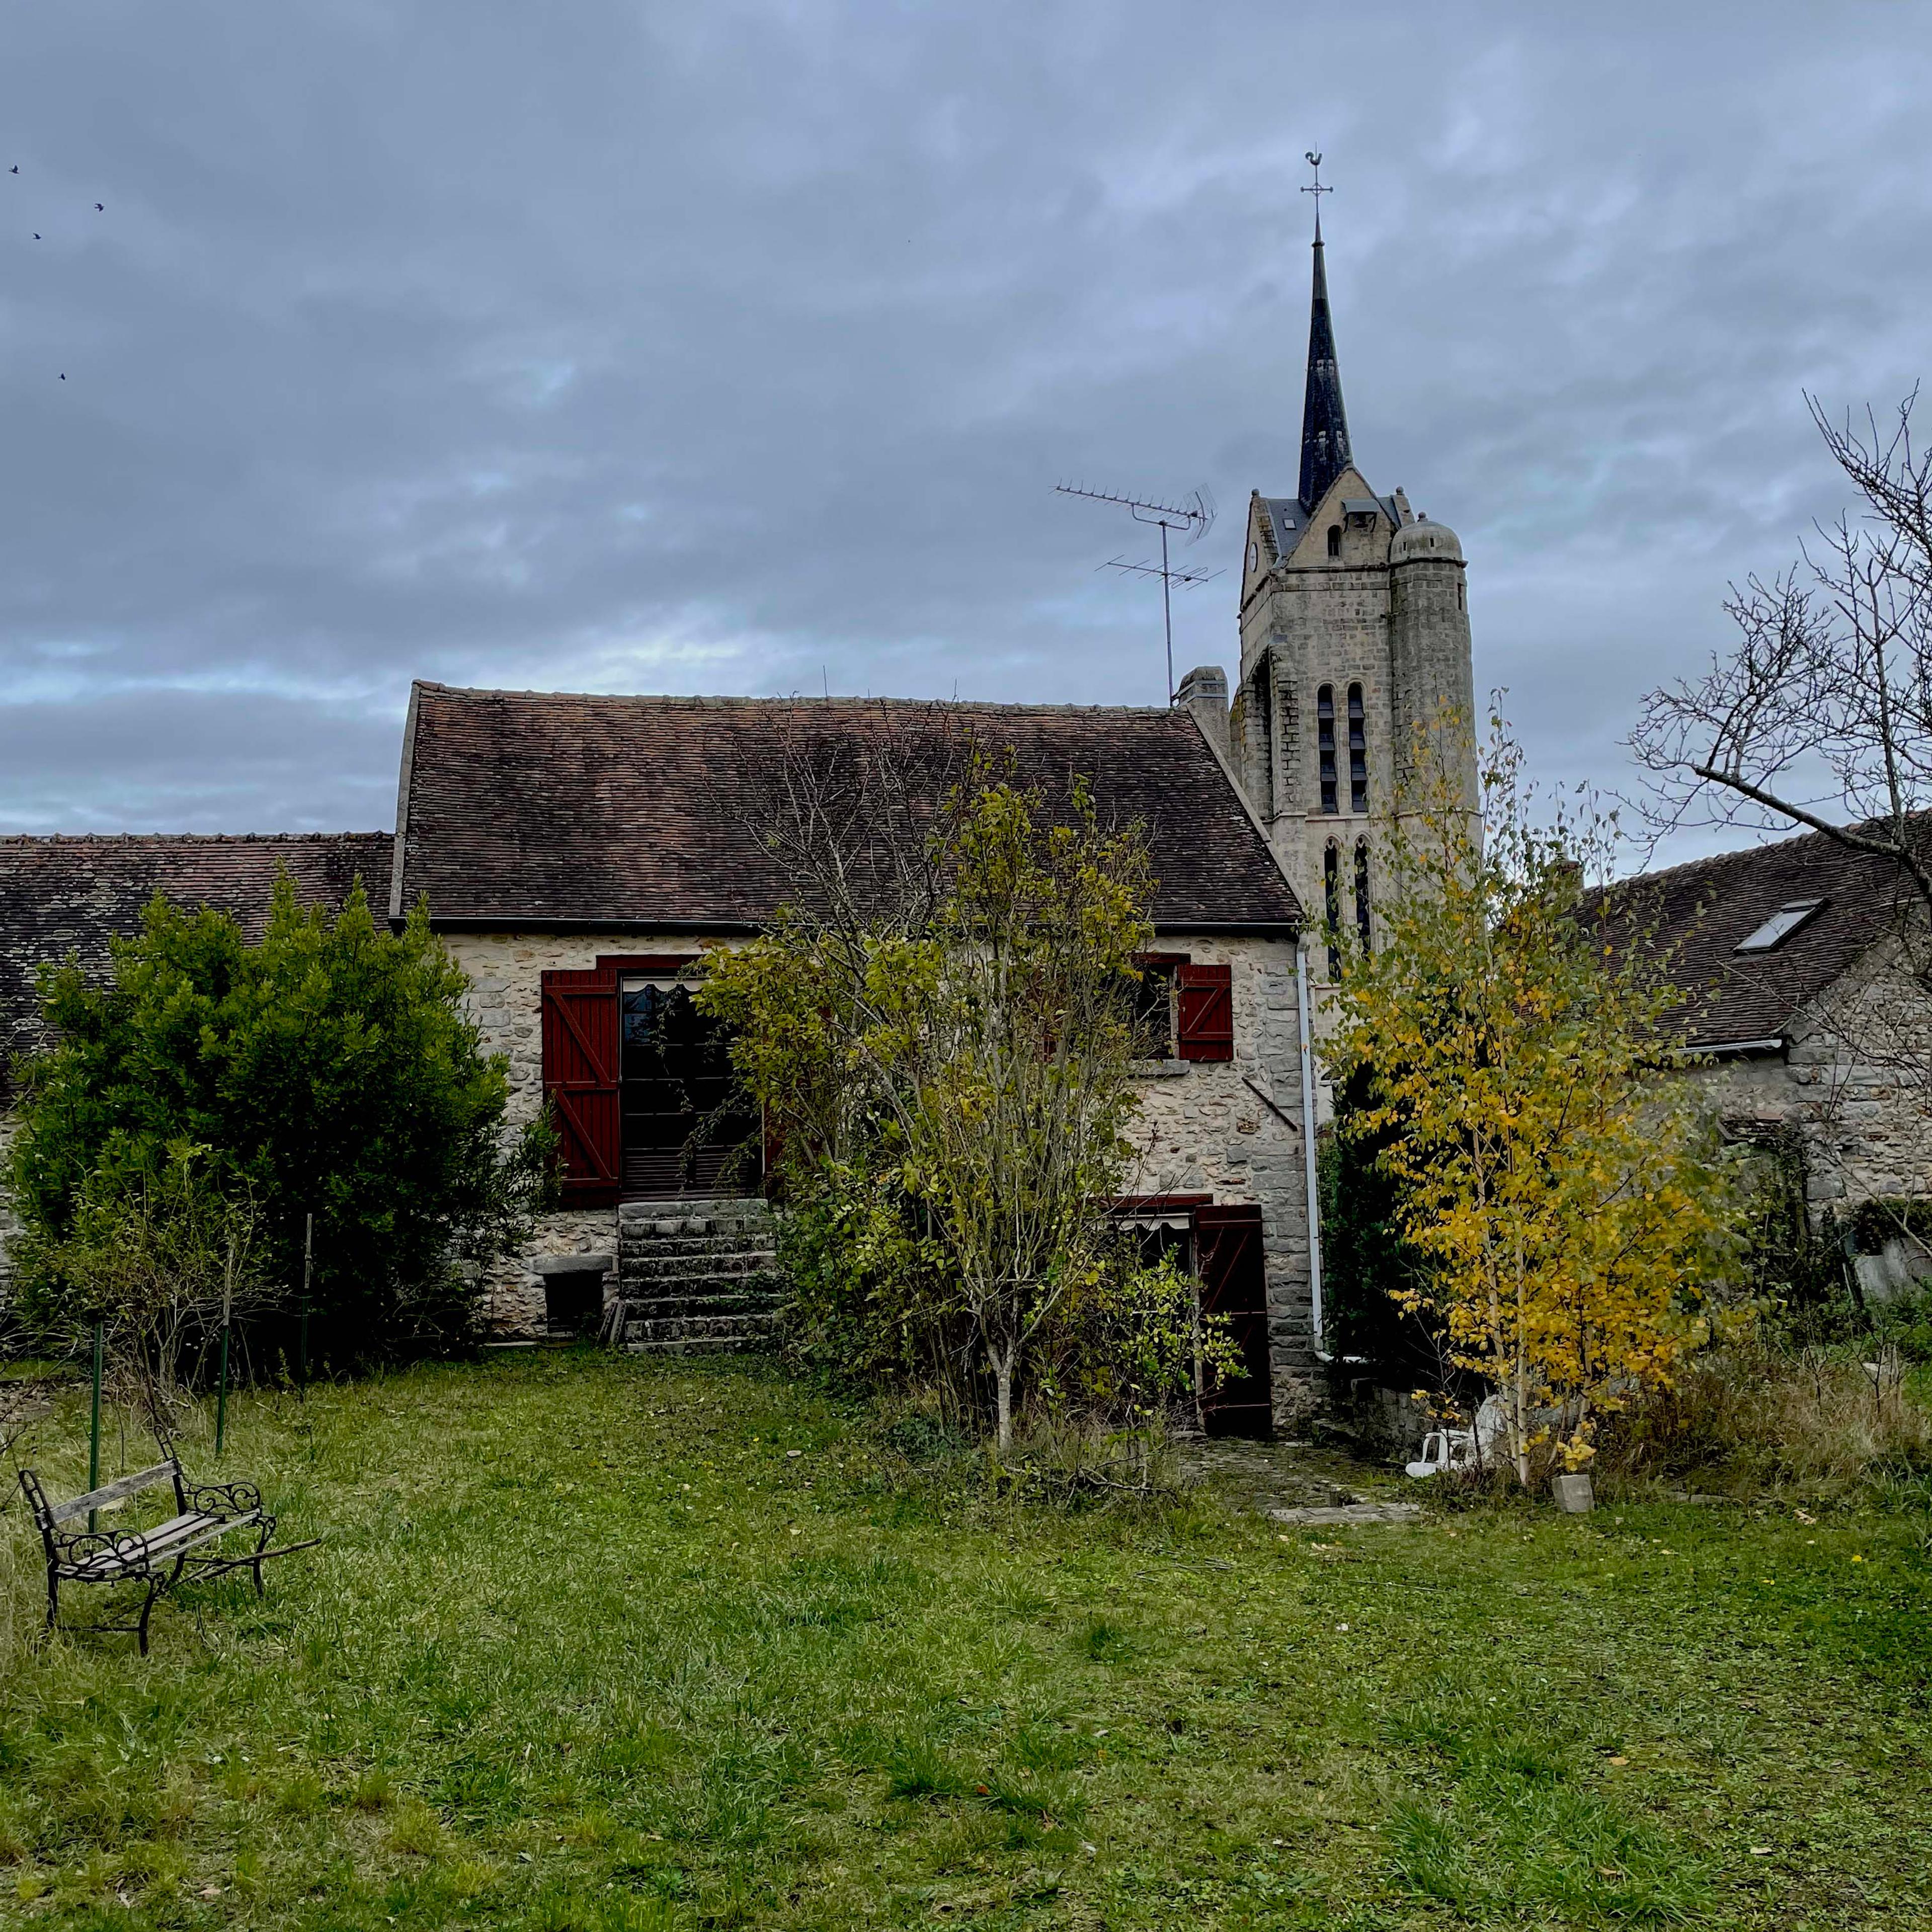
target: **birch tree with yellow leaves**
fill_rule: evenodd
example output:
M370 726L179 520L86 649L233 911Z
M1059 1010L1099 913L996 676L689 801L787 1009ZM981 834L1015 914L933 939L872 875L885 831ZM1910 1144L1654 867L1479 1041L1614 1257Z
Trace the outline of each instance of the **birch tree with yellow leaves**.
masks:
M1684 1059L1666 1017L1682 1000L1650 948L1596 923L1585 880L1606 869L1615 830L1586 806L1540 826L1532 820L1518 750L1497 719L1482 774L1480 820L1452 775L1456 761L1422 754L1381 859L1388 881L1375 950L1350 956L1336 993L1326 1060L1337 1084L1352 1077L1370 1099L1342 1127L1366 1136L1396 1129L1379 1159L1399 1186L1402 1231L1421 1265L1390 1289L1400 1304L1432 1320L1456 1366L1482 1376L1502 1398L1508 1456L1526 1486L1539 1458L1585 1467L1600 1418L1670 1381L1685 1355L1708 1339L1718 1292L1737 1269L1738 1190L1712 1122L1680 1077Z

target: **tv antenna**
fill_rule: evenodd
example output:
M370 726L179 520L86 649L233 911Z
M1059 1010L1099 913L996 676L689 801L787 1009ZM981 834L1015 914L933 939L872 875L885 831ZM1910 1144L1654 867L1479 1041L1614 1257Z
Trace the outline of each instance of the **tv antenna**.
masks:
M1167 692L1170 705L1174 699L1170 590L1176 584L1187 586L1207 582L1222 574L1221 571L1176 568L1170 562L1169 532L1184 532L1190 545L1206 534L1215 520L1215 506L1205 490L1196 490L1183 503L1172 503L1130 498L1125 495L1062 484L1055 485L1057 493L1126 507L1136 522L1160 530L1160 562L1130 562L1122 556L1097 567L1157 577L1162 582Z

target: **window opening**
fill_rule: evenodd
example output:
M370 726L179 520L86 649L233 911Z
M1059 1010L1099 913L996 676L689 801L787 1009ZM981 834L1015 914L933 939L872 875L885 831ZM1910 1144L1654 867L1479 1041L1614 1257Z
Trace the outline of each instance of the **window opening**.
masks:
M1275 775L1270 660L1264 656L1255 672L1252 685L1252 705L1256 722L1258 753L1258 791L1263 811L1271 814L1275 808Z
M1329 558L1337 558L1340 556L1342 546L1342 527L1338 524L1330 526L1327 534L1327 550Z
M1148 1060L1168 1060L1176 1057L1174 1003L1177 960L1143 958L1136 962L1140 976L1131 986L1133 1057Z
M1321 807L1323 814L1335 814L1338 810L1335 716L1333 687L1324 684L1318 692L1317 718Z
M1820 898L1788 902L1737 944L1734 950L1736 952L1768 952L1774 949L1816 916L1828 902Z
M1466 584L1460 580L1457 584L1457 605L1459 612L1466 610L1465 600Z
M1368 790L1364 708L1362 686L1358 683L1349 685L1347 700L1351 783L1351 812L1365 814L1368 808Z
M631 1198L648 1198L743 1191L758 1182L754 1142L758 1120L733 1106L735 1092L724 1029L696 1010L690 985L674 976L625 976L620 980L622 1191Z
M1358 934L1363 956L1366 958L1370 951L1371 930L1369 850L1366 838L1358 839L1354 855L1354 911Z
M1340 980L1341 964L1338 940L1341 920L1340 866L1340 849L1332 841L1325 848L1324 862L1324 908L1328 940L1328 968L1330 982Z

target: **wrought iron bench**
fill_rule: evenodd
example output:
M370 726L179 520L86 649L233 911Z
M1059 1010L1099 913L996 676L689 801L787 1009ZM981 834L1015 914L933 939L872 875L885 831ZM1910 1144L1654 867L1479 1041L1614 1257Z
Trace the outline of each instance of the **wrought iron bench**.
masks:
M264 1594L261 1565L269 1558L313 1546L321 1539L270 1547L277 1517L262 1509L259 1490L252 1484L208 1484L189 1483L177 1459L171 1457L150 1468L129 1474L69 1502L50 1501L36 1471L22 1468L19 1478L43 1541L46 1562L48 1628L56 1626L61 1583L142 1584L146 1589L137 1622L94 1627L137 1634L142 1655L147 1654L148 1620L155 1600L188 1575L198 1580L244 1568L252 1569L257 1595ZM82 1518L113 1508L164 1483L172 1484L177 1514L146 1529L110 1532L92 1528L64 1529ZM229 1556L209 1547L232 1532L255 1531L255 1547L246 1554Z

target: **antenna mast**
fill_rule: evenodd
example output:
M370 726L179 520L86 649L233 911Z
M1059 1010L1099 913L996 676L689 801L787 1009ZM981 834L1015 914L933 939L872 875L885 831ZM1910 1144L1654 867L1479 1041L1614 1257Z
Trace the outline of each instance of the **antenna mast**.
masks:
M1160 562L1131 562L1119 556L1099 567L1157 577L1162 580L1168 702L1174 699L1170 590L1173 584L1192 585L1210 580L1222 572L1174 568L1169 562L1169 532L1184 532L1190 544L1204 536L1215 519L1215 507L1204 490L1196 490L1184 503L1176 504L1130 498L1121 494L1063 484L1055 485L1057 493L1128 508L1135 521L1160 530Z

